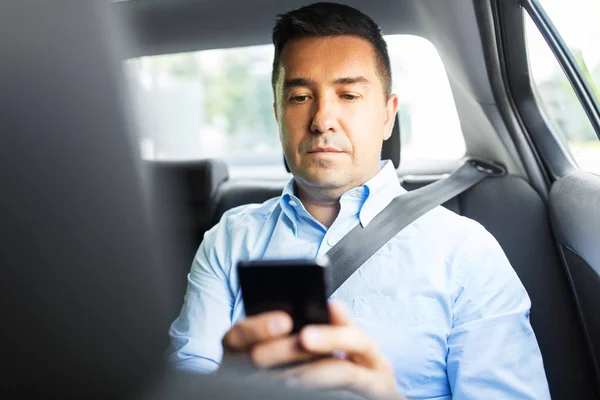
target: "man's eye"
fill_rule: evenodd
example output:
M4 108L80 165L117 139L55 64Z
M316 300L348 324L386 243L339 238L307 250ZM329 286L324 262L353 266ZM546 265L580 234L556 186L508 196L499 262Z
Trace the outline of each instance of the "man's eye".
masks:
M309 98L309 96L307 95L299 95L297 96L292 96L290 99L291 102L297 104L306 102Z
M355 100L359 98L359 96L354 94L342 94L342 96L341 96L344 100L351 101Z

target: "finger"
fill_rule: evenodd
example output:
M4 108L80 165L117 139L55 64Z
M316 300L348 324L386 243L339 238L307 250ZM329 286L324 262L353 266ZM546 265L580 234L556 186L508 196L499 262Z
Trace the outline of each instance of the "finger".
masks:
M300 346L297 336L283 338L269 341L258 344L252 348L250 356L252 361L257 368L270 368L290 364L297 362L312 360L320 356L306 351Z
M378 345L361 330L353 326L319 326L315 325L304 328L300 333L299 342L306 351L318 354L328 354L341 351L354 361L369 368L379 368L383 366L387 366L387 361L384 356Z
M300 385L305 385L317 388L338 389L342 388L346 389L350 388L363 393L369 392L369 386L372 379L372 374L366 369L350 362L342 360L328 358L323 360L300 366L288 369L282 373L282 376L288 384L293 386Z
M291 317L286 313L279 311L275 311L249 317L240 322L227 332L223 339L223 346L225 350L236 352L247 351L256 344L265 341L289 335L292 332L293 324Z
M341 326L354 326L355 324L353 320L351 319L350 314L347 309L342 303L337 302L333 302L329 304L329 311L331 320L331 324Z

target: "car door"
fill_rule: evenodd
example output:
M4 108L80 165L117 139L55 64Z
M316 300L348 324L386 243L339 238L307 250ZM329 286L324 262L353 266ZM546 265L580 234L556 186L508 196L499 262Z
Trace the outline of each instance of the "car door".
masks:
M545 170L551 187L548 203L551 223L577 304L594 366L596 383L600 382L600 108L600 37L600 0L582 0L567 2L560 0L525 0L498 3L503 13L503 29L512 32L506 43L505 51L507 74L516 109Z

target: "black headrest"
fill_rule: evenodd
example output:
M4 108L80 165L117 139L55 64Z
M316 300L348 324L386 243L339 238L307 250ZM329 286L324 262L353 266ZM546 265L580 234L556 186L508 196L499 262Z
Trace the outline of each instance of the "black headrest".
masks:
M393 127L392 134L388 140L384 141L382 149L382 153L381 158L383 160L388 159L392 161L396 169L399 167L401 158L401 135L398 114L396 114L395 118L395 122Z
M151 179L151 184L157 189L154 194L161 199L173 203L180 203L180 201L184 201L196 203L206 203L210 202L220 184L229 178L227 165L223 160L217 159L207 159L203 160L183 161L148 161ZM183 200L180 196L184 196Z
M401 146L401 141L399 121L398 114L396 114L395 121L392 132L392 134L389 139L383 142L381 157L382 161L388 159L392 161L396 169L400 166ZM284 156L284 161L285 167L287 172L291 172L287 163Z

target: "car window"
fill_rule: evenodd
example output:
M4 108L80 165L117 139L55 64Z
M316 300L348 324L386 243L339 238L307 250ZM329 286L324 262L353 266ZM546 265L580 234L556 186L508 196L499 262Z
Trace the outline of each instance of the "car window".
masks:
M552 131L564 146L566 151L581 169L600 174L600 141L573 88L555 56L530 17L526 14L526 34L530 68L534 87L534 92ZM600 53L597 49L600 42L600 0L575 0L571 2L565 2L561 0L542 0L541 3L574 56L597 99L600 100Z
M129 60L125 64L130 80L139 130L142 155L145 159L183 159L222 158L227 161L232 177L272 178L285 176L283 157L272 107L271 71L273 56L273 45L264 45L239 48L209 50L197 52L143 57ZM402 142L402 160L449 160L461 158L465 153L465 145L457 113L445 69L435 48L428 40L412 35L386 35L391 59L394 91L399 95L399 117Z
M596 89L600 88L600 0L538 0L571 50L586 77L595 88L596 97L600 98L600 92Z

